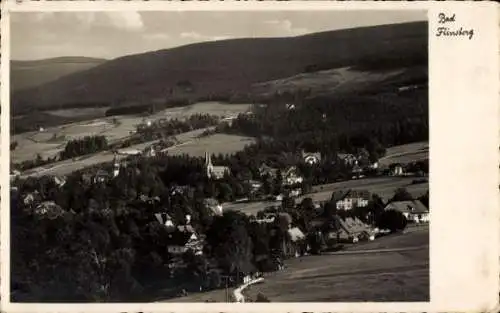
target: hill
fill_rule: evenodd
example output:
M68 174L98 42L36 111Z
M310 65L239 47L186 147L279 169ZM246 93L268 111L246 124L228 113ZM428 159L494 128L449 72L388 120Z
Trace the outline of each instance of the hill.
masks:
M66 75L86 70L101 64L107 60L102 59L82 57L60 57L56 58L30 61L22 61L12 60L10 64L11 68L11 82L10 86L12 91L16 91L28 88L36 87L55 80Z
M73 107L98 103L105 105L124 105L136 102L155 101L164 102L169 99L182 98L197 99L225 95L233 96L250 92L253 84L295 76L301 73L348 67L364 70L378 71L418 65L427 65L427 21L323 32L296 37L278 38L258 38L236 39L201 43L118 58L87 70L65 76L43 85L14 93L12 99L14 113L33 108L44 109L55 107Z

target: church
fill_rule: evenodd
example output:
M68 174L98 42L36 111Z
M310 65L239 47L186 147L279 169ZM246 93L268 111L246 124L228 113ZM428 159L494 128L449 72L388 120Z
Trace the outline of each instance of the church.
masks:
M222 179L226 174L230 175L230 171L229 167L225 166L214 166L211 159L211 155L207 152L205 154L205 162L206 174L209 179Z

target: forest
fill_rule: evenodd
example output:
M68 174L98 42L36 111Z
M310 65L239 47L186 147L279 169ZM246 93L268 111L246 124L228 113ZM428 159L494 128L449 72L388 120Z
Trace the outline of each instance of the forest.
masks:
M228 211L221 216L214 215L203 203L204 198L215 197L222 201L251 195L250 187L230 177L220 181L208 181L203 174L203 159L164 156L151 159L142 159L122 170L116 178L102 184L87 184L81 172L71 175L63 187L57 187L51 177L31 178L14 182L17 189L11 196L12 227L11 244L13 301L75 302L80 301L143 301L159 290L172 290L158 295L165 298L177 296L180 289L195 291L201 286L205 290L222 287L220 275L272 270L273 260L285 258L281 243L287 235L285 226L280 221L266 226L252 222L250 218L240 213ZM169 239L165 229L154 217L154 213L169 212L175 225L183 224L188 213L191 217L191 223L198 233L206 235L204 254L199 257L188 253L184 257L186 268L170 268L166 265L174 259L166 250ZM307 223L318 216L310 214L311 199L295 205L290 198L284 198L282 212L290 214L292 223L306 231L311 231ZM384 204L375 194L365 211L352 211L362 217L368 212L380 212ZM37 204L42 200L57 203L45 214L37 213ZM278 192L283 188L279 179L269 179L269 192ZM333 204L325 203L321 216L330 217L336 214ZM182 193L171 192L179 184L189 184L187 191ZM34 203L27 202L19 195L36 194ZM406 199L408 193L400 189L394 199ZM312 236L311 246L322 245Z

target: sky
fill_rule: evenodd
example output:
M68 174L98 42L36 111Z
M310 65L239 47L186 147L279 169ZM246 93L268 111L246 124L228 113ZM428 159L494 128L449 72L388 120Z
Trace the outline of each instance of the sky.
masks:
M237 38L260 37L284 37L297 36L317 32L357 27L427 20L425 11L405 11L264 11L257 12L246 11L224 12L220 11L132 12L17 12L11 14L11 60L34 60L65 56L81 56L111 59L121 56L171 48L198 42Z

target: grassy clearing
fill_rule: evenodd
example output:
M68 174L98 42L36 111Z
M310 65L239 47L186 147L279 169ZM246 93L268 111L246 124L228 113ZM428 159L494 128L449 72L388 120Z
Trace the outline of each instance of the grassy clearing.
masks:
M347 301L429 301L429 252L427 246L421 249L404 252L371 253L351 255L332 255L310 256L287 261L287 268L283 271L268 275L263 283L251 287L244 292L253 299L260 291L273 302L298 302ZM394 238L390 236L380 239L370 244L385 247L394 248L398 246L408 247L428 243L428 230L424 229ZM359 249L368 249L368 244Z
M183 107L170 108L159 112L150 117L154 119L159 118L174 118L183 119L195 114L207 114L220 116L233 115L237 115L241 113L244 113L250 110L253 104L229 104L213 101L209 102L202 102L187 106Z
M336 92L347 92L355 89L357 90L367 85L382 82L387 79L403 74L404 70L393 70L377 72L367 71L362 71L354 70L348 67L325 70L311 73L302 73L294 76L253 85L256 92L264 94L271 94L278 90L295 90L303 88L309 88L316 94Z
M47 111L51 114L57 116L67 117L84 116L89 116L94 115L97 117L103 117L105 116L105 112L110 108L108 107L98 107L96 108L75 108L67 109L53 110Z
M187 154L194 157L201 157L205 155L205 152L214 153L230 154L242 150L247 145L254 143L254 138L235 135L220 134L216 134L211 136L193 140L184 144L168 150L170 155L178 155Z
M386 156L380 159L379 163L382 167L390 165L392 163L398 163L405 164L416 161L428 159L429 157L429 146L428 142L418 142L404 145L396 146L388 148L386 152Z

